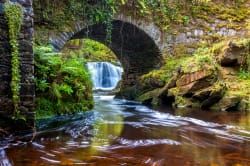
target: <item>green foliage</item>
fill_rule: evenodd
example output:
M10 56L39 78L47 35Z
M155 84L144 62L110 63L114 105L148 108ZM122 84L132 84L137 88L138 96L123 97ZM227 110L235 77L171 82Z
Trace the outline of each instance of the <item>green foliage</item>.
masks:
M108 45L111 41L111 35L113 14L115 13L116 9L114 0L101 0L103 1L97 0L88 1L68 0L34 0L34 7L35 17L36 23L39 27L44 26L50 29L57 29L55 30L61 29L61 30L67 27L71 27L72 23L73 23L77 20L81 20L90 25L102 22L106 25L106 41Z
M90 81L90 76L87 70L84 65L85 61L83 58L69 56L67 57L62 57L63 54L53 53L51 47L35 46L35 81L36 87L37 105L36 109L37 113L37 118L39 118L53 114L67 114L76 112L85 111L91 109L93 105L92 90L92 85Z
M145 84L148 82L153 81L153 80L158 82L162 82L164 83L170 78L170 74L168 72L167 74L165 70L155 70L153 71L152 71L147 74L146 74L141 77L141 81Z
M216 18L230 21L225 26L232 29L240 29L239 22L243 22L247 17L249 20L250 11L248 6L246 0L227 0L223 1L201 0L179 0L177 1L169 0L97 0L85 1L71 0L34 0L35 24L37 29L43 30L43 26L56 31L61 30L67 31L72 28L72 23L81 21L89 25L91 25L102 22L106 25L106 43L110 45L112 33L112 20L117 12L140 19L152 22L160 28L165 33L171 33L175 34L178 30L183 28L180 24L188 25L192 19L200 18L212 24ZM41 39L37 42L40 42L47 38L41 32Z
M231 1L221 1L213 2L213 1L206 3L201 4L203 5L190 6L192 12L195 17L202 18L208 21L208 22L212 22L215 20L210 18L215 18L228 21L230 22L226 25L224 25L228 28L230 28L237 29L237 25L241 22L250 17L249 16L250 12L246 0L233 0ZM226 3L227 5L224 4Z
M242 68L239 73L238 78L240 80L249 80L250 78L250 73L245 71L246 70L242 70Z
M184 24L188 24L190 20L189 16L184 16L183 18L183 22Z
M89 61L105 61L113 63L115 63L118 61L115 54L107 47L104 45L96 41L88 39L76 39L68 42L66 46L62 51L65 55L66 56L75 56L81 58L87 59Z
M159 27L164 31L168 29L170 25L171 22L177 22L182 21L182 16L178 13L180 13L180 3L178 2L174 2L174 3L167 0L165 1L161 1L143 0L139 0L137 1L133 0L132 2L128 1L124 4L118 4L119 8L127 13L131 13L134 17L140 17L147 20L151 17L155 24Z
M160 69L149 72L149 73L142 76L141 75L140 81L144 84L148 82L150 82L150 80L156 80L159 82L167 83L174 74L176 73L177 69L184 65L191 57L183 56L184 57L180 57L174 56L176 57L169 57L165 59L164 60L165 63Z
M4 15L6 20L7 20L9 31L9 37L12 48L11 56L12 56L11 62L12 68L11 90L12 92L12 99L14 106L14 110L15 110L14 114L13 119L23 119L23 117L21 117L20 112L18 109L19 100L20 82L20 64L18 46L18 35L21 29L22 22L23 18L23 12L22 7L21 5L17 3L13 3L8 0L7 0L4 5Z

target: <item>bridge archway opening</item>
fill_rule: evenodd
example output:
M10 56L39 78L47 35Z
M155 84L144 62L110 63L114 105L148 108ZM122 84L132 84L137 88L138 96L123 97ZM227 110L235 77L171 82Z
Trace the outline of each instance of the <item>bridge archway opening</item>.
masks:
M162 58L160 50L153 39L143 30L139 28L135 25L131 23L126 22L119 20L112 20L111 40L111 44L107 44L106 39L106 24L102 23L97 24L83 28L76 32L72 32L73 36L72 34L67 40L66 38L65 44L69 40L78 39L82 39L86 38L94 40L104 44L112 50L117 57L121 64L124 70L122 81L123 86L132 86L136 84L137 80L140 76L149 72L152 70L160 67L162 62ZM61 46L57 46L55 42L51 44L57 49Z
M110 48L103 44L97 41L92 40L92 39L85 38L83 39L73 39L68 41L65 45L61 52L62 52L64 56L69 57L75 57L87 59L85 65L87 68L90 74L93 87L92 86L93 91L107 91L118 92L120 87L118 86L120 81L122 77L123 69L119 60L112 50Z

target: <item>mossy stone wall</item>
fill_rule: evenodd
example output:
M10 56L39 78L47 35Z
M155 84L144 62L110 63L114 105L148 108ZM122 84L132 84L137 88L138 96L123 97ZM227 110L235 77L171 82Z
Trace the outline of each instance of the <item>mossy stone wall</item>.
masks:
M10 133L24 131L31 131L34 126L34 103L35 97L34 74L34 67L33 44L33 32L34 34L33 25L33 15L32 0L10 0L13 2L17 2L22 5L24 17L22 26L21 31L18 36L19 48L21 80L20 85L20 101L18 107L18 109L23 117L24 116L25 120L14 120L13 118L14 108L12 100L12 94L10 86L11 77L11 46L9 42L8 30L8 26L4 16L3 9L3 5L6 0L0 0L0 129Z

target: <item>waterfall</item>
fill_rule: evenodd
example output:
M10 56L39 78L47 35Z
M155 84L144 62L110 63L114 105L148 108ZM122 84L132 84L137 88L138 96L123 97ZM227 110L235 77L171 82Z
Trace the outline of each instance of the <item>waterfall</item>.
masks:
M108 62L88 62L87 65L87 67L91 75L91 79L93 84L93 89L96 90L111 90L115 88L117 84L121 79L122 68L118 66L116 66Z

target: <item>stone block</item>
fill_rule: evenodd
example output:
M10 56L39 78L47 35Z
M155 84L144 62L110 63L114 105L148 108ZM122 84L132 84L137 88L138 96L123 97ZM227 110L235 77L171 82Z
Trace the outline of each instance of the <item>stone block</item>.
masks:
M22 39L19 43L19 51L21 52L25 52L29 51L33 49L33 45L31 41L23 40Z
M35 93L35 86L36 85L32 84L21 83L20 86L21 86L20 91L20 95L34 95Z

